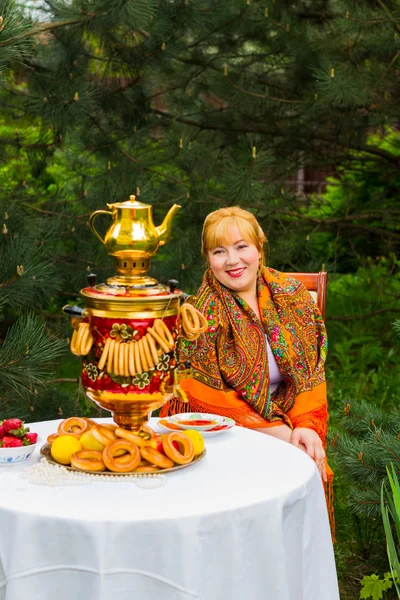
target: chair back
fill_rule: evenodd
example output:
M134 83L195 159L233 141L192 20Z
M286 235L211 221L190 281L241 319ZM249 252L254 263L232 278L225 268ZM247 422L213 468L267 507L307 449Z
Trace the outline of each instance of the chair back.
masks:
M307 288L315 301L321 313L324 320L325 320L326 308L326 298L328 279L328 273L324 270L318 273L285 273L285 274L298 280Z

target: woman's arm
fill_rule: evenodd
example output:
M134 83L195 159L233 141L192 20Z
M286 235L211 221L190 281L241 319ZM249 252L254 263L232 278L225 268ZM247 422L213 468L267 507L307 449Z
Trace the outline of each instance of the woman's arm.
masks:
M291 441L292 431L290 427L285 424L280 425L264 428L266 427L255 428L255 430L290 443Z
M325 454L325 448L327 432L327 421L328 417L326 387L326 383L324 380L321 384L316 386L311 390L300 393L296 398L293 407L286 413L293 426L293 430L291 442L296 446L305 450L310 457L315 461L323 480L327 481Z

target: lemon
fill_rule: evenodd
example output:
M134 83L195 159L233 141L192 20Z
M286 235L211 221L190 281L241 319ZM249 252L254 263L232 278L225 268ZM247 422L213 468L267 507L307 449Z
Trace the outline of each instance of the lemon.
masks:
M68 435L61 435L55 439L51 447L51 454L55 461L62 464L67 465L71 463L71 458L74 453L82 449L81 443L77 439L72 436Z
M98 440L96 440L90 431L87 431L80 437L79 442L81 445L83 449L101 451L105 448L104 447Z
M203 436L202 435L199 431L192 429L188 430L182 431L180 432L182 433L188 437L192 442L194 447L194 451L196 456L202 453L204 450L205 445Z

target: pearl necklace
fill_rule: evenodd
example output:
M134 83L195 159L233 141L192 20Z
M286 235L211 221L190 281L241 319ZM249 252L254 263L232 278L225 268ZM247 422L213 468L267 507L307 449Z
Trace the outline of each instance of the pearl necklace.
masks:
M148 473L128 474L123 476L110 474L95 473L91 474L77 471L71 471L60 465L55 465L50 463L43 457L39 463L33 465L25 469L21 473L21 477L30 483L38 485L56 486L65 485L81 485L89 483L97 483L98 481L117 482L133 481L139 487L146 489L154 489L160 487L166 483L166 475L162 474L152 474Z

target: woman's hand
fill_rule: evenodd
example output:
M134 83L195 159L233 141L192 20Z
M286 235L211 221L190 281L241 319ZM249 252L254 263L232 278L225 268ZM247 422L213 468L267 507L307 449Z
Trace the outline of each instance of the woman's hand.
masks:
M291 437L291 443L297 447L302 449L314 460L324 482L326 482L327 478L325 466L325 457L326 455L320 438L316 432L309 428L300 428L302 427L293 429Z

